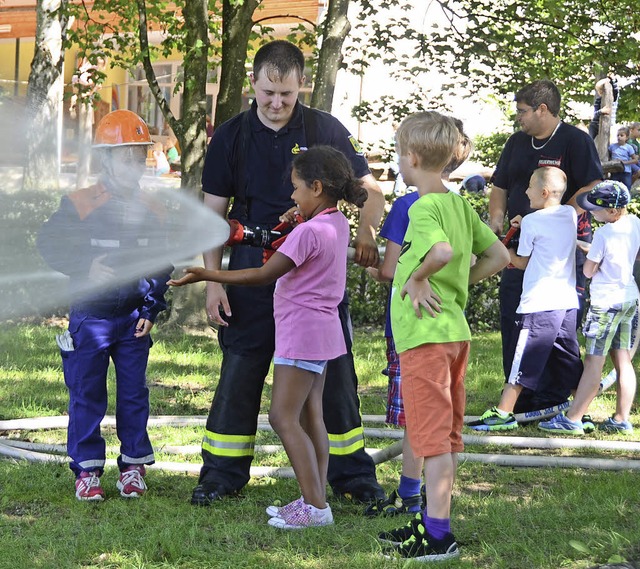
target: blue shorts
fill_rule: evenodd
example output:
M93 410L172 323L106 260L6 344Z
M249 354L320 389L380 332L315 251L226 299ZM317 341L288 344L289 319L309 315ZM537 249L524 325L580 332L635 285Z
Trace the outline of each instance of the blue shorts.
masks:
M625 302L608 307L590 306L583 328L585 339L586 355L606 356L610 349L617 350L630 350L635 340L635 331L638 315L638 299Z
M280 357L274 357L274 365L285 365L299 368L308 371L319 374L323 373L327 364L327 360L312 360L292 359Z

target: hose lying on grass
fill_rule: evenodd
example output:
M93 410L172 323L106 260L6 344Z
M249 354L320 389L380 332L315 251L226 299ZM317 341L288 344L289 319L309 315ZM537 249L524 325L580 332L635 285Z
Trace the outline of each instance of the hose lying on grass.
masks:
M640 452L640 443L632 441L604 441L584 439L546 438L463 434L463 440L467 445L500 446L515 448L558 449L588 449L604 451ZM640 461L635 460L574 457L522 456L517 455L460 453L461 461L489 463L507 466L585 468L604 470L640 470ZM30 461L67 462L68 458L58 453L66 453L65 445L50 445L0 438L0 456ZM68 416L0 421L0 431L23 430L62 429L67 427ZM202 426L207 418L203 416L154 416L149 419L148 426ZM402 441L398 440L384 449L367 449L376 465L398 457L402 451ZM157 462L153 468L176 472L198 473L201 465L182 462ZM252 467L251 476L293 477L293 470L288 467ZM365 428L365 435L372 438L403 439L404 430L391 428ZM256 447L257 452L276 452L282 448L278 445L265 445ZM260 415L258 429L272 432L266 415ZM175 447L171 452L189 454L194 452L194 444L189 447ZM384 423L384 416L365 415L363 421ZM100 425L115 427L115 417L108 415ZM116 465L116 460L109 459L106 465Z

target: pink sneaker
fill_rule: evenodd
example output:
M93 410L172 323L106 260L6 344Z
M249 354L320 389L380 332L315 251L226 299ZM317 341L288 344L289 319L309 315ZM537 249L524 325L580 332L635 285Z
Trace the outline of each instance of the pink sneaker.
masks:
M75 481L75 495L78 500L83 501L100 501L104 500L104 491L101 485L98 471L82 471Z
M280 507L273 505L268 506L265 510L268 516L273 517L282 517L286 515L290 510L297 508L300 504L304 503L303 497L301 497L284 506Z
M299 502L292 508L281 516L272 517L268 520L268 524L276 528L289 530L300 529L311 527L328 525L333 524L333 518L331 509L328 505L323 509L319 509L303 502Z
M126 498L136 498L140 497L146 492L147 488L144 478L146 471L145 467L141 465L139 466L128 466L124 471L122 471L116 485L122 496Z

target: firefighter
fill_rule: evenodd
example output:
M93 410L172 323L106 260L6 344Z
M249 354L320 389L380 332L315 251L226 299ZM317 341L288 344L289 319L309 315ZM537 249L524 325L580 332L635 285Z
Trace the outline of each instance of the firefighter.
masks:
M339 121L330 115L304 106L297 101L304 78L304 56L297 47L286 41L278 40L265 45L256 53L251 80L256 97L250 110L234 117L216 129L208 148L203 177L204 203L215 212L237 220L242 224L273 228L281 215L293 205L288 169L295 155L316 144L330 145L345 153L368 192L368 198L360 214L360 224L355 241L356 261L363 266L377 265L378 254L374 236L383 211L384 199L356 140ZM218 283L207 283L207 310L211 321L219 326L219 341L223 354L220 377L208 418L202 448L203 463L198 484L192 493L191 504L208 505L218 498L238 492L249 480L261 395L274 350L273 286L247 288L230 286L225 289ZM376 479L375 466L364 450L364 434L360 416L356 377L351 350L352 340L348 307L346 299L338 307L348 354L328 363L323 403L325 423L329 434L330 452L328 480L335 494L366 502L386 497ZM235 246L232 251L229 269L261 266L263 250L248 246ZM205 266L209 269L220 269L221 248L204 253ZM234 206L227 212L232 197Z
M135 270L136 260L143 261L151 246L166 238L162 221L162 210L150 202L140 190L139 181L145 171L147 151L152 143L146 123L132 111L119 110L105 115L96 128L94 146L101 160L101 173L96 184L63 197L58 209L40 230L36 244L45 261L55 270L69 276L70 304L68 330L56 338L61 352L65 380L69 393L67 452L71 459L70 467L76 476L75 495L81 501L102 501L106 495L100 481L105 465L105 442L100 433L100 424L107 410L107 372L110 360L114 363L116 374L116 417L120 451L117 461L120 473L116 486L124 498L138 498L146 492L145 465L154 464L154 452L146 430L149 411L149 391L146 384L146 370L151 341L150 332L159 313L166 308L164 296L172 266L151 275L139 276Z

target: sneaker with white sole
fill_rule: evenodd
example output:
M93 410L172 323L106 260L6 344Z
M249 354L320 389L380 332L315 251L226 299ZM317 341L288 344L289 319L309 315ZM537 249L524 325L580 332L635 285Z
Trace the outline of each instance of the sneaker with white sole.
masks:
M416 531L415 526L423 523L423 517L422 512L417 512L407 524L399 528L393 530L382 532L378 534L378 540L384 544L388 544L394 546L399 546L412 535Z
M268 506L265 511L269 517L282 517L286 514L293 509L298 507L299 504L304 502L303 497L301 497L289 503L284 506L280 506L272 505Z
M75 481L75 495L78 500L83 501L104 501L105 494L100 482L100 475L98 471L82 471Z
M548 432L569 435L584 435L585 433L582 421L572 421L562 413L560 413L547 421L541 421L538 426L541 430Z
M116 484L117 489L119 490L122 497L129 498L139 498L147 491L147 487L144 478L146 471L145 467L141 465L132 465L121 471L119 479Z
M268 520L268 524L279 529L292 530L328 525L333 524L333 518L331 509L328 505L323 509L319 509L302 501L298 503L280 517L272 517Z
M458 557L460 553L458 546L452 533L448 533L441 539L436 539L428 533L422 521L411 524L412 532L410 536L399 545L388 548L384 548L383 553L385 557L390 559L397 558L407 559L424 562L432 562L449 560Z

